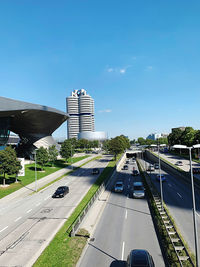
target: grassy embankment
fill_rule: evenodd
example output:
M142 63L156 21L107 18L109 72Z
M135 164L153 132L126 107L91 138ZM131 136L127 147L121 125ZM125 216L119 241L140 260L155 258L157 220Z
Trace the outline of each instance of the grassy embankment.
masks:
M6 177L6 184L9 186L4 187L0 187L0 198L2 198L27 185L35 181L35 164L33 163L34 164L29 164L25 165L25 176L18 177L18 181L16 184L15 180L16 180L15 176L10 176ZM41 172L40 166L37 163L37 178L38 180L44 177L61 169L66 167L72 163L78 162L79 161L90 156L87 155L85 156L73 158L69 158L67 162L63 160L57 160L54 165L54 167L53 167L49 164L44 167L44 171ZM3 178L4 177L0 176L0 184L4 183L3 182Z
M103 171L97 180L95 184L92 185L88 192L85 196L59 231L49 245L44 251L37 261L34 265L34 267L63 267L75 267L78 260L81 255L83 249L87 242L89 235L84 229L81 229L77 236L73 237L69 235L72 228L72 224L76 221L77 217L80 215L87 204L103 182L110 177L113 171L117 161L119 158L118 156L117 160L110 161L108 165Z

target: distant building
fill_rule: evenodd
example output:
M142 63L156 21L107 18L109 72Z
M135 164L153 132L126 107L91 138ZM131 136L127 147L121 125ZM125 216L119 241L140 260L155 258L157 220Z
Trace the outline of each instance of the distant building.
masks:
M79 139L78 138L78 134L82 132L94 132L95 128L94 123L94 101L91 96L88 95L84 89L80 89L82 90L74 90L69 97L66 98L67 113L68 113L70 117L68 121L67 122L67 133L68 139L73 138Z
M181 126L183 127L179 127L173 128L171 130L172 132L177 129L181 129L179 130L184 131L186 127Z
M154 141L160 138L168 138L166 137L170 134L162 133L153 133L149 135L149 137L148 135L146 139L154 140Z
M104 132L97 131L95 132L82 132L78 134L78 139L86 139L90 141L96 140L101 141L103 141L107 140L107 134Z

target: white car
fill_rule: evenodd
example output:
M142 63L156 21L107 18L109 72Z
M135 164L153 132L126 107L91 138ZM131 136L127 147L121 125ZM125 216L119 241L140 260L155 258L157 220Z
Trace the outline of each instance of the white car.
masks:
M183 166L183 162L182 161L178 161L174 164L178 166Z
M116 183L114 189L115 192L123 192L124 187L123 182L119 181L117 182Z

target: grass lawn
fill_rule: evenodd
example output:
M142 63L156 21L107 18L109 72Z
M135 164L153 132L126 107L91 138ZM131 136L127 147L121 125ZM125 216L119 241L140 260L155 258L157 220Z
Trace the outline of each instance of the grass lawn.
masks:
M6 184L9 186L4 187L0 187L0 198L2 198L11 193L35 181L35 164L33 163L34 164L29 164L25 165L25 176L22 176L18 177L18 183L15 183L15 176L10 176L6 178ZM37 178L38 180L44 177L61 169L66 167L66 166L71 164L71 162L74 163L86 158L90 156L87 155L85 156L73 158L69 158L67 162L63 160L58 160L55 162L54 167L50 167L52 166L50 164L45 166L43 172L41 172L41 169L39 165L37 165ZM4 177L0 176L0 184L3 184L3 178Z

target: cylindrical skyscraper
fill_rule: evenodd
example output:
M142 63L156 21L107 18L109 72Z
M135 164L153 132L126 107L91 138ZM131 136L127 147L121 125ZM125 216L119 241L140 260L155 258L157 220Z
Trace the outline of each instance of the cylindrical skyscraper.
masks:
M94 100L88 95L84 89L80 89L82 90L74 90L69 98L68 96L67 99L67 113L71 116L69 117L67 130L68 134L68 139L71 138L75 138L77 139L79 133L82 132L88 131L93 133L95 129L94 124Z

